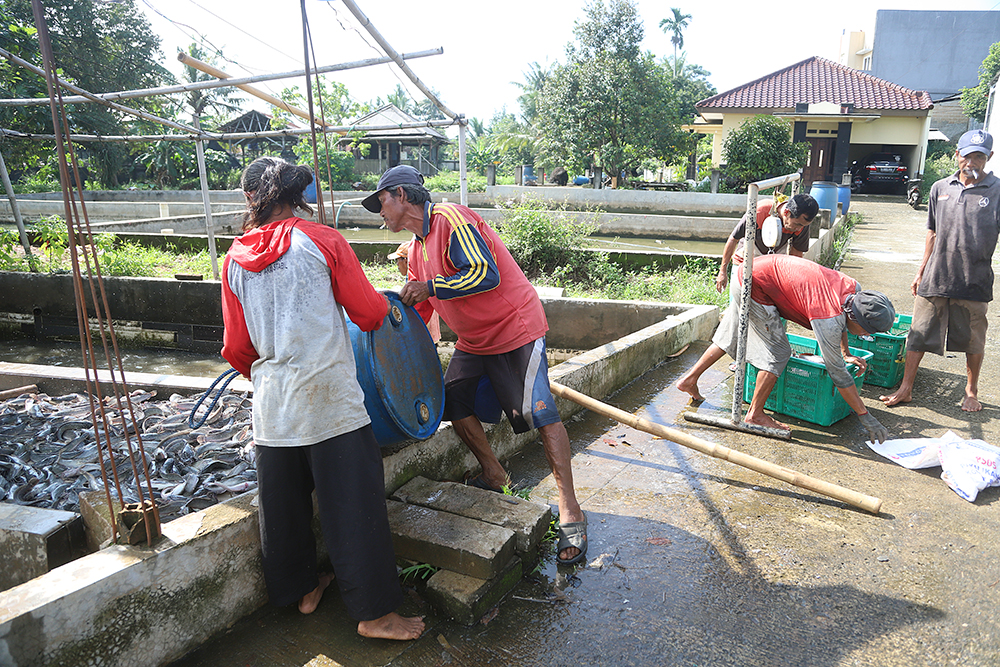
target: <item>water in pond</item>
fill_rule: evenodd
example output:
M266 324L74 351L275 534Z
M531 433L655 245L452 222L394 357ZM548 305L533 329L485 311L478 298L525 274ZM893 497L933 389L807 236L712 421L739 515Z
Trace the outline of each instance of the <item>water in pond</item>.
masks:
M216 377L231 367L219 354L201 354L178 350L143 348L122 349L122 364L125 371L170 375L182 375L198 377ZM0 341L0 361L6 362L69 367L83 367L81 350L79 342L33 341L28 338ZM102 368L106 368L103 351L94 350Z
M630 251L643 252L651 251L669 253L681 252L685 253L721 255L725 241L691 241L687 240L602 236L595 235L588 238L589 247L626 252ZM394 234L385 229L350 227L342 227L338 230L350 241L368 241L401 242L407 239L409 235L402 233Z

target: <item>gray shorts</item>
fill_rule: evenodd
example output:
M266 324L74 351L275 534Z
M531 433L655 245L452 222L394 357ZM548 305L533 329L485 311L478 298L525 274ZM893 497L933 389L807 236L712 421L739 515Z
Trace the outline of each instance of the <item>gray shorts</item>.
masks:
M940 297L932 297L928 298L917 296L914 303L911 327L907 337L906 349L920 352L930 352L942 356L945 350L973 354L984 353L988 323L987 318L988 303Z
M750 298L749 321L746 352L746 360L759 370L764 370L779 376L784 371L792 352L783 323L776 307L763 305ZM727 309L711 342L724 350L733 358L737 357L740 311L737 298ZM740 289L742 286L735 286L730 290Z

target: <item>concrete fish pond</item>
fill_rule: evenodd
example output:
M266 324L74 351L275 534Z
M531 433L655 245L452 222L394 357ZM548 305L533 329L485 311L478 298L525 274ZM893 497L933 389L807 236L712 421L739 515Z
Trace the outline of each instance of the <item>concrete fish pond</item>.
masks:
M91 664L113 665L164 664L178 658L265 604L254 490L242 494L228 488L252 483L244 431L249 387L244 380L233 381L231 398L221 400L203 427L191 429L184 411L212 380L125 372L127 384L141 407L151 430L148 447L161 472L160 493L176 497L178 518L162 524L163 538L151 547L113 544L0 592L0 656L10 665ZM591 395L607 396L694 341L707 338L718 322L717 307L673 304L544 299L552 349L589 349L551 368L550 379ZM518 582L537 547L535 539L523 540L517 535L538 535L549 508L537 512L528 507L513 525L478 528L491 539L442 544L429 529L417 535L403 529L413 522L399 521L393 535L398 552L417 562L434 563L443 568L439 585L427 594L437 609L454 618L471 619ZM426 440L402 442L383 448L386 494L395 516L410 517L419 497L443 498L437 491L417 491L409 483L420 478L434 484L457 479L477 465L447 422ZM0 362L0 390L36 384L39 392L13 399L11 423L69 409L56 398L82 392L83 373L77 369ZM218 311L218 285L204 284L193 293L146 297L125 284L121 305L161 322L176 315L190 322L192 313ZM68 425L79 416L67 411L59 425L34 424L54 439L48 457L73 466L86 427ZM488 428L490 442L501 458L511 457L534 439L534 434L514 435L505 422ZM450 506L422 511L465 526L482 524L483 516L451 519L457 505L482 510L482 503L458 495ZM54 477L43 489L21 487L21 498L65 493ZM49 309L60 297L37 293L19 300ZM501 501L495 521L507 524L514 506ZM581 410L574 403L558 402L564 419ZM180 437L155 432L165 422L184 432ZM232 498L197 511L190 511L213 496ZM475 570L451 570L447 564L481 562ZM186 308L185 299L209 303ZM171 281L143 281L150 286ZM151 301L165 310L150 309Z

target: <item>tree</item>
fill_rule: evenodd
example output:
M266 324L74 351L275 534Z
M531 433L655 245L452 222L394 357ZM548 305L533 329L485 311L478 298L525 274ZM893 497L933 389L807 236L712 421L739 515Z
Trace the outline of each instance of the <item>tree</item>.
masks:
M727 162L726 175L736 186L741 187L753 182L794 172L804 166L809 152L809 142L791 143L791 127L787 121L768 115L759 115L745 119L737 129L730 132L723 143L723 153Z
M536 122L538 114L538 101L546 83L552 72L551 66L542 67L538 62L530 62L529 71L524 74L525 83L514 82L523 92L517 99L521 110L522 119L530 125Z
M979 71L979 84L972 88L962 88L961 101L963 109L967 115L985 123L985 117L991 85L995 82L1000 71L1000 42L992 44L988 54L981 64Z
M670 34L670 40L674 47L674 73L675 77L677 73L676 65L678 49L683 48L683 37L682 33L683 29L687 27L688 21L692 16L688 14L682 14L679 8L671 8L673 14L672 18L665 18L660 21L659 26L665 34Z
M62 71L62 77L93 93L154 87L172 78L160 64L159 39L132 0L119 0L113 3L88 0L45 0L45 14L56 64ZM30 0L5 0L0 7L0 45L37 65L41 65L38 43L33 31L34 21ZM67 107L72 131L93 134L128 134L135 121L105 107L90 103ZM91 168L104 186L116 186L118 172L128 151L119 143L94 143L79 152L88 154ZM45 82L39 76L6 64L0 71L0 91L5 95L16 92L20 96L47 97ZM0 124L31 132L52 133L51 116L45 108L29 107L34 110L26 113L15 107L5 107L0 112ZM52 146L36 145L22 151L21 159L47 160L52 154ZM127 106L158 110L163 101L153 98L131 100Z
M538 107L539 140L537 146L543 166L563 166L583 169L595 164L614 176L637 169L644 160L652 159L670 162L689 152L695 138L681 130L670 77L649 52L642 52L643 25L633 0L610 0L606 7L603 0L592 0L585 10L586 19L577 23L574 29L576 40L567 45L567 64L556 66L544 85Z

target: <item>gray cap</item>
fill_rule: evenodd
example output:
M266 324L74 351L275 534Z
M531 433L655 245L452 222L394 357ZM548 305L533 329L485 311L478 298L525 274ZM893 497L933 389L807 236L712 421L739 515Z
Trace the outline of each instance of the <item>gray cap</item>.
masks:
M965 133L960 137L957 143L957 149L960 155L964 157L973 152L982 152L988 156L992 151L993 138L989 133L983 130L973 130Z
M855 321L870 334L889 331L895 322L896 313L892 304L886 295L876 291L863 290L855 294L850 304L851 313Z
M363 200L362 205L372 213L379 213L383 207L377 195L383 190L405 184L423 185L424 179L423 175L413 167L408 165L398 165L387 169L380 178L374 193Z

